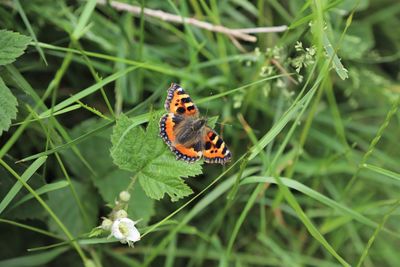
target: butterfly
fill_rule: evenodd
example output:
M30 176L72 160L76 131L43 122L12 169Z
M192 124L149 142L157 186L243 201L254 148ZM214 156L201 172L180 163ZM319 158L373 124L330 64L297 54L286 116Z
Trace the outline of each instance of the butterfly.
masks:
M210 163L217 163L224 164L231 160L232 155L225 143L222 139L211 127L207 126L207 119L200 116L198 109L184 89L177 84L172 83L168 91L166 100L164 106L168 113L163 115L160 120L160 135L164 141L175 155L177 159L192 163L199 160L203 157L205 162Z

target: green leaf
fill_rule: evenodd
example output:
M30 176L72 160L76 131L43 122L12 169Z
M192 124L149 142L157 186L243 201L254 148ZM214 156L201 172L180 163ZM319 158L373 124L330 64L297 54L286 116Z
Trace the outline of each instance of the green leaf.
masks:
M16 119L17 109L16 107L18 104L16 99L9 89L5 84L1 78L0 79L0 137L2 133L2 132L8 130L11 124L11 120ZM1 30L0 33L1 35Z
M131 182L132 174L126 171L120 170L113 164L110 154L111 142L110 143L111 128L97 133L93 136L78 144L78 147L84 156L97 172L98 176L92 175L89 171L85 169L82 162L69 150L63 152L62 154L66 159L67 164L76 177L85 178L90 177L103 199L108 203L113 204L121 191L126 190ZM141 219L140 224L145 226L154 213L154 200L149 198L142 189L138 183L130 193L131 197L128 203L128 214L133 220L137 220ZM74 128L70 133L73 138L78 137L85 133L100 126L103 122L97 119L89 119Z
M31 38L27 36L19 34L20 33L4 30L0 30L0 66L8 64L14 62L18 57L22 55L27 46L31 40Z
M142 187L148 196L158 200L164 197L165 193L169 195L173 202L192 193L192 190L184 182L181 178L197 175L201 173L201 165L199 162L192 164L181 161L177 161L174 156L158 135L158 120L159 116L153 116L145 132L141 127L134 125L133 120L123 115L117 121L117 123L113 130L112 141L113 146L111 150L111 154L114 160L114 163L122 169L133 172L138 179Z

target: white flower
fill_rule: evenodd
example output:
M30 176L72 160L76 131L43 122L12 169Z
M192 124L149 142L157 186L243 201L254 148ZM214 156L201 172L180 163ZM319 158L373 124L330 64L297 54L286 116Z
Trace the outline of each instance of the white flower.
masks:
M139 241L140 239L140 234L135 225L137 222L130 220L132 219L126 218L119 218L114 221L112 226L111 229L111 235L109 236L113 236L117 239L122 243L128 243L129 246L133 246L133 243Z

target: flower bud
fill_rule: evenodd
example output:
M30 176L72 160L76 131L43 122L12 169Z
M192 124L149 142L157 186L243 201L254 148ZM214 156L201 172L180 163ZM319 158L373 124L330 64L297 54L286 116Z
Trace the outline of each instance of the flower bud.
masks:
M116 211L114 215L115 219L126 218L127 218L128 215L126 211L122 209L117 211Z
M111 227L113 223L114 222L107 218L104 218L102 222L101 227L103 230L110 231L111 229Z
M129 192L127 191L121 191L119 195L119 199L123 202L127 202L129 201L131 196Z

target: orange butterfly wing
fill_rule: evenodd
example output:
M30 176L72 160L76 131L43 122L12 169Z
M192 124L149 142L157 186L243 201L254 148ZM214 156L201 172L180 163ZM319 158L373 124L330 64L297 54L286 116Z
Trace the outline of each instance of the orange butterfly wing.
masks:
M214 130L209 127L206 127L206 131L204 143L205 145L203 153L204 161L208 163L217 163L224 164L230 161L232 157L232 155L228 148L226 144L222 139Z
M176 114L190 116L197 116L198 114L198 110L196 106L192 101L189 95L185 92L183 88L178 85L179 84L172 83L169 89L168 90L167 98L164 105L165 109L169 112Z

